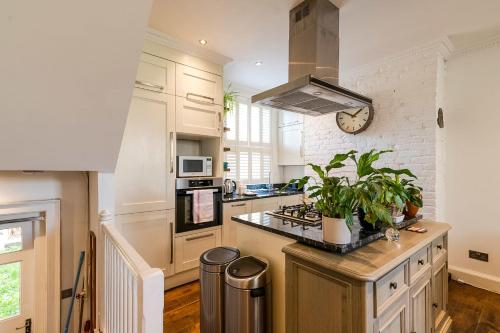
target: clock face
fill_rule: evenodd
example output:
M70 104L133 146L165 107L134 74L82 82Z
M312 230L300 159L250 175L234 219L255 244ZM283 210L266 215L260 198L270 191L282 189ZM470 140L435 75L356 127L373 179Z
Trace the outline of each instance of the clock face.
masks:
M361 132L365 130L370 124L373 118L373 109L366 106L365 108L353 110L344 111L336 113L336 121L339 128L343 131L350 134L356 134Z

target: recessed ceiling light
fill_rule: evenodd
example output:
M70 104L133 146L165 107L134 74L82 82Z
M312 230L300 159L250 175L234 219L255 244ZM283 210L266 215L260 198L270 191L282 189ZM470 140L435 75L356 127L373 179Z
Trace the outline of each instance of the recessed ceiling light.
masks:
M262 61L259 61L255 62L256 67L257 66L259 66L263 65L263 62Z
M203 39L200 39L199 42L201 45L206 45L207 44L207 40Z

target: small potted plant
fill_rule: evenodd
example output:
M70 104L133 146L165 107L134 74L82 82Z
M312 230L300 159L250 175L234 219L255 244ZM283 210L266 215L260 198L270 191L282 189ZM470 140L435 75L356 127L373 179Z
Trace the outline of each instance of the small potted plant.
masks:
M392 227L393 223L400 223L404 218L402 212L409 197L401 177L403 175L417 179L408 169L373 168L373 163L379 159L380 155L391 152L391 150L384 150L380 151L373 150L363 154L358 159L352 158L356 165L358 178L356 184L359 204L358 211L358 216L360 223L364 229L369 231L380 230L383 223Z
M231 84L230 82L227 88L224 92L223 102L224 104L224 117L228 113L232 111L237 101L238 93L238 92L233 91L231 88Z
M422 193L422 187L417 186L413 183L413 179L403 179L401 182L407 194L407 198L406 205L403 212L406 218L408 219L416 217L420 208L423 206Z
M309 193L309 197L315 200L315 208L319 210L322 214L323 232L323 241L338 244L347 244L351 242L351 228L353 224L354 214L357 203L355 187L351 185L347 177L337 177L329 175L330 170L344 167L344 161L354 155L356 151L351 151L346 154L337 154L324 169L317 165L312 164L308 164L320 179L313 178L314 184L305 190ZM302 189L312 177L306 176L302 178L290 180L289 184L297 184L298 188Z

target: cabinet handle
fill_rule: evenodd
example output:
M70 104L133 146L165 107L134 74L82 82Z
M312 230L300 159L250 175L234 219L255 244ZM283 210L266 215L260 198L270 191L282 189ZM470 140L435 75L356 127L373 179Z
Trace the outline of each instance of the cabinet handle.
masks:
M438 244L440 245L437 245L437 249L441 250L442 249L442 245Z
M174 133L172 132L170 132L170 173L173 173L174 171L174 156L173 158L174 150Z
M246 206L246 203L241 203L243 204L234 204L230 206L232 207L241 207Z
M436 307L437 309L438 305L437 303L433 303L432 305L435 309Z
M397 283L398 282L391 282L390 285L390 289L392 289L396 290L398 286Z
M211 233L209 234L207 234L199 236L192 237L186 238L186 241L190 241L206 238L211 237L215 234Z
M419 266L420 265L424 265L424 261L425 260L421 259L419 260L418 261Z
M188 92L186 95L186 99L191 99L188 97L192 96L201 98L212 101L208 104L215 104L215 99L212 97L202 95L194 93ZM196 101L198 101L197 99Z
M136 80L135 83L139 85L146 86L148 87L157 89L162 90L164 89L164 87L160 85L149 83L138 80Z
M173 223L170 223L170 264L173 264L173 258L174 246L173 227Z

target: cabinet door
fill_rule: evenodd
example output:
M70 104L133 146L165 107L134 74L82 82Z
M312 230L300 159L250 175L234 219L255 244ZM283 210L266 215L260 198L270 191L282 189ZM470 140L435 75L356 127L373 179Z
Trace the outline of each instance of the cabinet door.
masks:
M283 206L288 206L302 204L303 202L303 194L296 194L298 195L283 196L279 198L279 208L281 208Z
M175 95L175 63L161 58L144 53L142 53L140 59L136 77L135 85L137 88Z
M252 200L252 206L251 211L254 212L258 212L269 211L278 209L280 204L278 203L280 202L279 197L274 197L270 198L258 199Z
M169 276L174 273L173 260L173 226L175 215L173 210L168 210L164 211L160 211L130 214L118 215L116 217L117 226L121 233L147 263L154 268L159 268L163 270L165 276Z
M303 124L299 124L280 128L278 130L278 165L305 165L304 158L303 131Z
M177 97L176 104L176 131L180 133L205 136L220 137L221 136L222 112L222 106L210 103L189 100L181 97Z
M206 103L222 105L223 100L222 79L220 76L180 64L176 64L176 95L191 100Z
M132 99L115 172L116 206L117 214L133 213L169 209L174 208L175 198L175 171L173 166L175 155L173 142L174 120L175 115L174 110L175 97L167 95L139 89L135 89Z
M408 317L409 317L408 294L407 292L399 297L390 307L379 316L376 322L376 326L374 331L380 333L404 333L409 332Z
M199 267L199 258L202 253L207 250L221 245L221 232L219 228L217 230L195 233L183 236L175 237L175 273L179 273L191 269Z
M296 124L300 124L304 122L304 115L294 112L293 112L282 110L279 111L278 122L278 126L280 127L292 125Z
M410 289L410 332L421 333L430 333L432 329L432 313L431 309L432 305L431 280L430 268L423 278Z
M222 244L225 246L230 246L237 247L236 227L235 222L231 220L232 215L233 216L245 214L251 212L251 201L242 201L240 202L224 203L223 208L223 216L222 239Z
M432 286L432 303L434 324L435 332L439 331L441 327L447 319L448 315L447 314L448 286L448 276L447 263L444 259L435 264L433 269Z

